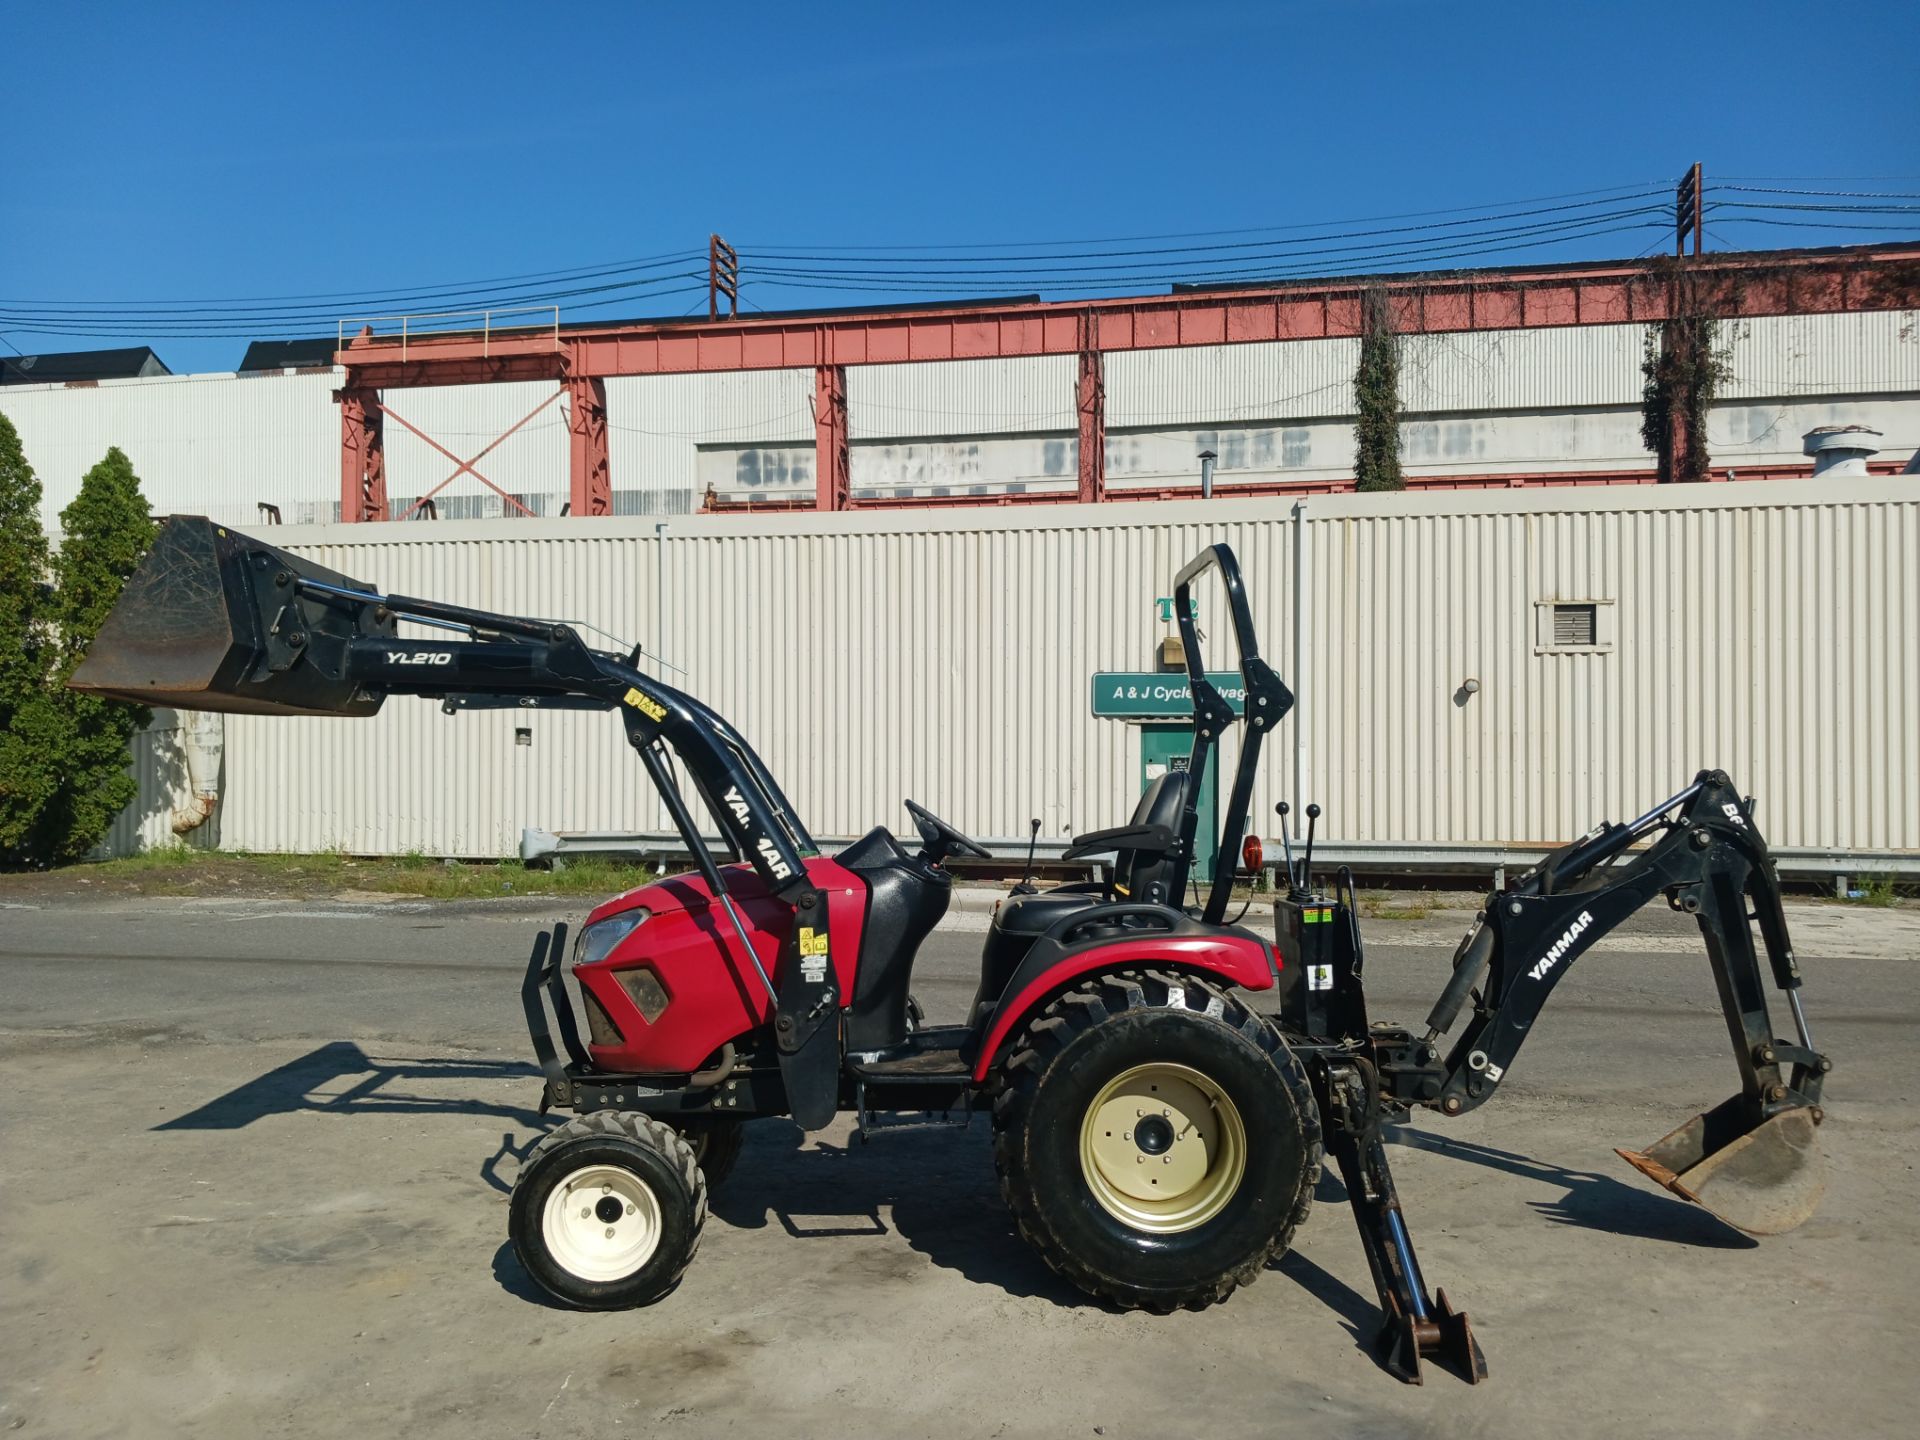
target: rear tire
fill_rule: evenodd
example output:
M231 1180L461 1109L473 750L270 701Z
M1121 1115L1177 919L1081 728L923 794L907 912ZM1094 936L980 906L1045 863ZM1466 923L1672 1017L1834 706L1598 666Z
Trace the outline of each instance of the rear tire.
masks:
M1322 1160L1318 1112L1306 1075L1275 1029L1229 994L1193 976L1130 970L1089 980L1060 996L1029 1023L1004 1060L994 1111L995 1157L1003 1194L1022 1234L1052 1269L1088 1293L1125 1308L1205 1308L1252 1280L1283 1250L1309 1211Z
M707 1210L707 1186L688 1140L658 1120L632 1112L601 1111L569 1121L541 1139L518 1174L510 1200L509 1234L516 1256L535 1281L556 1298L582 1309L609 1310L649 1304L676 1286L697 1249Z

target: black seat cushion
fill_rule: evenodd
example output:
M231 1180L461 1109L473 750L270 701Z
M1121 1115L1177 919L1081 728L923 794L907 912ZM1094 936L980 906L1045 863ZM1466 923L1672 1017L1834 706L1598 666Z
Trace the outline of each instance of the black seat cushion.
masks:
M1114 887L1120 897L1146 903L1178 904L1186 879L1186 860L1176 853L1122 848L1116 852ZM1178 837L1191 776L1187 770L1169 770L1150 783L1138 801L1131 823L1137 826L1164 826Z

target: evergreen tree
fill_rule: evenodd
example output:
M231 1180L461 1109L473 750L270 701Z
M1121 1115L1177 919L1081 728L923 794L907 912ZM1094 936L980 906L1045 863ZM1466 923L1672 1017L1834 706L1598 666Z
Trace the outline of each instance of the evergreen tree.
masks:
M1393 326L1390 302L1383 289L1368 289L1363 302L1360 355L1354 383L1358 417L1355 428L1356 450L1356 488L1361 491L1393 491L1405 488L1401 465L1399 425L1400 400L1398 390L1401 341Z
M148 709L67 690L64 685L99 630L125 582L151 544L156 529L129 458L116 447L88 472L75 499L61 514L63 540L53 565L56 586L52 611L60 639L49 672L47 740L57 740L58 767L53 790L41 812L34 837L34 860L57 863L81 859L103 839L117 816L137 795L137 784L128 771L130 740L150 719Z
M40 516L42 487L26 458L15 426L0 414L0 863L19 856L49 793L51 771L31 745L29 733L44 704L49 655L47 629L48 547Z

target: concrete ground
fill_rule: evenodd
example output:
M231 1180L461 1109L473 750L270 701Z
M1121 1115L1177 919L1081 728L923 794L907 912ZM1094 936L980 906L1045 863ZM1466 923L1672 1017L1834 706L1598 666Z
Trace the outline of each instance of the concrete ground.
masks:
M1434 1372L1423 1390L1395 1384L1369 1355L1374 1299L1349 1213L1331 1180L1290 1257L1222 1307L1165 1318L1109 1312L1055 1280L1015 1236L995 1191L986 1128L901 1130L862 1147L842 1124L808 1141L786 1122L756 1123L684 1285L648 1310L595 1316L554 1308L531 1287L505 1244L506 1190L542 1122L515 990L531 928L557 905L16 898L0 894L0 1429L42 1436L780 1436L1411 1436L1912 1434L1920 1391L1920 1211L1913 1202L1919 1107L1909 1086L1920 912L1794 907L1815 1038L1837 1058L1823 1135L1833 1179L1821 1213L1794 1234L1756 1244L1638 1178L1610 1149L1649 1141L1733 1087L1708 973L1686 924L1651 916L1574 967L1498 1099L1457 1122L1428 1117L1399 1133L1393 1161L1425 1269L1473 1318L1493 1372L1478 1389ZM1458 916L1368 924L1375 1015L1417 1022L1444 975ZM983 917L967 910L929 942L917 988L935 1021L958 1019L970 989Z

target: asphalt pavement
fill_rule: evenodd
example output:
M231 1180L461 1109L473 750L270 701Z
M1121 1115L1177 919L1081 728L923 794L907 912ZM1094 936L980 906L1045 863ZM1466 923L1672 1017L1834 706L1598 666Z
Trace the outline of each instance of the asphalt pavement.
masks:
M553 1308L530 1286L505 1246L505 1191L544 1125L516 992L533 930L565 903L8 898L0 888L0 1313L0 1425L27 1435L717 1435L774 1429L786 1436L1415 1435L1909 1433L1920 1388L1909 1354L1920 1329L1920 1215L1912 1201L1920 1108L1909 1090L1920 913L1793 907L1815 1038L1837 1061L1822 1138L1833 1173L1823 1209L1796 1233L1757 1244L1637 1177L1610 1150L1649 1142L1735 1084L1710 977L1687 924L1652 915L1572 968L1496 1101L1459 1121L1425 1117L1395 1134L1395 1172L1428 1276L1472 1315L1493 1372L1478 1389L1436 1373L1422 1390L1396 1385L1371 1358L1372 1289L1338 1182L1328 1181L1292 1255L1222 1307L1164 1318L1109 1312L1053 1278L1013 1233L994 1184L985 1126L904 1128L862 1146L843 1123L809 1140L784 1121L757 1122L685 1284L649 1310L594 1316ZM1440 984L1465 915L1369 924L1369 992L1376 1017L1417 1023ZM959 911L927 945L914 987L935 1023L959 1019L972 990L984 915Z

